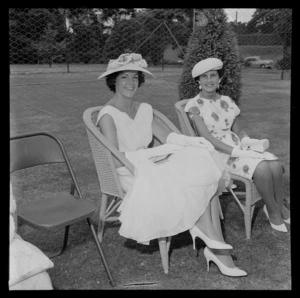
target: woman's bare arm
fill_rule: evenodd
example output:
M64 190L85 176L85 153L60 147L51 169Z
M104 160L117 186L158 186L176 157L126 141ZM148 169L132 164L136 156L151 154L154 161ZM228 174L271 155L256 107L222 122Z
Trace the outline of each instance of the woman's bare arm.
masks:
M98 124L101 132L111 143L114 146L119 150L118 142L117 137L117 132L116 127L114 123L113 119L110 115L106 114L102 116ZM120 162L115 158L114 157L114 161L115 165L117 168L122 166L124 165ZM121 151L121 155L122 154L126 155L123 153Z
M209 141L215 148L217 150L224 153L231 155L233 148L233 147L226 144L211 135L202 117L196 114L192 114L193 120L194 122L199 136L203 137Z
M240 116L237 116L232 126L231 130L238 135L241 140L243 137L247 137L248 135L245 130L241 127Z

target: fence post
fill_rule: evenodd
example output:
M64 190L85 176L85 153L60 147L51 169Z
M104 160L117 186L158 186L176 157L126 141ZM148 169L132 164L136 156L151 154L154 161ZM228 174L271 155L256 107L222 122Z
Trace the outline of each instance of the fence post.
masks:
M67 73L71 72L69 70L69 59L68 44L68 33L67 31L66 44L66 59L67 69Z
M69 58L68 47L68 43L69 29L67 27L67 20L66 9L64 12L64 22L65 30L66 36L65 34L66 46L66 59L67 69L67 73L71 72L69 70Z

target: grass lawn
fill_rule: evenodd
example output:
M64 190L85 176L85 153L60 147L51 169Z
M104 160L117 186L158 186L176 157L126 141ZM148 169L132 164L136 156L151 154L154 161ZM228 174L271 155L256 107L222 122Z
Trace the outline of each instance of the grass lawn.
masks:
M222 196L221 202L225 220L223 224L225 239L234 247L232 252L236 265L247 271L249 276L242 278L232 278L222 275L213 263L208 273L203 252L204 244L197 257L192 247L192 240L188 231L172 237L170 263L170 272L167 276L163 272L157 241L153 241L147 247L121 237L118 233L119 224L108 225L104 236L103 247L112 274L118 285L115 289L186 289L291 290L290 233L278 233L271 228L262 210L263 203L260 201L255 209L251 240L246 240L242 213L234 200L228 196ZM89 72L72 70L69 74L65 70L40 73L39 68L29 73L25 67L12 67L10 79L10 135L40 131L47 131L58 137L65 146L82 191L86 198L99 204L100 196L100 188L82 117L84 110L89 107L104 104L112 95L103 81L94 80L101 71L96 68ZM242 71L243 88L241 100L242 121L253 138L268 138L270 142L270 151L277 155L282 161L286 170L284 178L284 195L288 204L290 203L290 81L280 80L280 73L276 70L257 70L250 69ZM86 223L82 222L71 227L68 247L65 253L54 260L54 267L48 271L56 289L111 289L105 271ZM178 98L177 86L182 69L174 68L149 68L156 74L156 78L148 80L138 91L137 97L141 101L148 102L167 116L179 127L174 105ZM44 171L40 170L35 176L30 168L24 174L16 173L11 178L18 205L30 200L30 191L41 194L54 190L61 190L66 185L53 174L52 167L61 167L53 164ZM60 247L64 231L58 231L46 234L22 225L22 236L46 252L52 252ZM39 178L41 190L32 189L29 184ZM93 218L97 222L97 213Z

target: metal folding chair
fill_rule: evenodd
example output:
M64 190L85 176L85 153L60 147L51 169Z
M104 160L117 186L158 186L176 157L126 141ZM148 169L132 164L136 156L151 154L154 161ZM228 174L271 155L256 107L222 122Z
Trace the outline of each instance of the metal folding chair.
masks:
M32 198L29 203L21 204L17 209L17 217L20 224L25 224L37 229L46 231L58 228L65 228L64 238L62 247L60 251L49 258L56 257L64 252L67 246L69 227L73 224L86 219L92 233L111 285L115 286L100 243L93 224L90 218L96 210L96 205L88 200L84 199L73 171L66 152L62 144L57 138L50 134L45 132L34 133L21 135L10 138L10 173L23 170L27 168L54 163L64 163L71 179L71 185L70 192L56 193L54 190L53 194L45 196L45 198L41 199Z

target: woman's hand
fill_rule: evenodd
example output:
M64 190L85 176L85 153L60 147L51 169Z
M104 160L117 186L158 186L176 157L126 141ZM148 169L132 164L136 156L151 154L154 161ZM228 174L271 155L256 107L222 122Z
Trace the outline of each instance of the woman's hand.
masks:
M251 150L239 148L240 147L234 147L231 153L231 157L235 157L250 158L263 158L263 156L262 154Z
M169 134L167 138L167 143L172 144L176 144L184 146L193 146L205 148L211 152L213 152L215 148L214 147L209 141L202 137L197 137L187 136L182 134L178 134L173 132Z
M245 137L241 139L241 142L243 146L252 150L260 152L264 152L269 146L269 140L267 139L260 140L256 139L252 139L248 137Z

